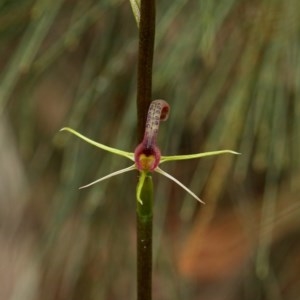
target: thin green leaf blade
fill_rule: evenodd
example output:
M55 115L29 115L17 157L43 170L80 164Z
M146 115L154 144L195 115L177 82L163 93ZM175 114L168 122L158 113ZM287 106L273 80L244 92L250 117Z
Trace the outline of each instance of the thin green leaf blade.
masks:
M137 24L137 27L139 27L140 19L140 0L130 0L131 7Z

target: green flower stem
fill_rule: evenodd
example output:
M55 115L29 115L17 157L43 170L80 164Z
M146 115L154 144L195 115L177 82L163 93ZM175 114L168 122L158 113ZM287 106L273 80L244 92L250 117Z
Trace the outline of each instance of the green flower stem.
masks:
M141 174L141 176L145 176L145 180L141 192L141 199L143 204L137 201L136 200L137 206L137 300L152 300L152 232L153 199L153 187L152 178L150 174Z

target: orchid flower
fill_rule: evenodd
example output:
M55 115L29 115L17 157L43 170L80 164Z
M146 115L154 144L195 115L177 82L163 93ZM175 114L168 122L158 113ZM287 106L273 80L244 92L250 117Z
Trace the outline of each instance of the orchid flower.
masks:
M134 162L133 165L109 174L79 188L85 188L112 177L134 170L139 170L140 175L136 191L137 200L142 204L141 193L144 183L146 177L149 173L156 172L170 179L182 188L198 201L204 203L196 194L178 180L171 175L164 171L159 167L163 162L182 160L186 160L210 156L228 153L233 154L240 154L230 150L225 150L206 152L186 155L162 156L156 142L160 121L164 121L168 118L170 107L166 101L162 100L155 100L151 102L148 112L143 141L137 146L134 152L128 152L99 143L92 140L72 129L67 127L61 129L60 131L67 131L75 135L86 142L106 151L125 157Z

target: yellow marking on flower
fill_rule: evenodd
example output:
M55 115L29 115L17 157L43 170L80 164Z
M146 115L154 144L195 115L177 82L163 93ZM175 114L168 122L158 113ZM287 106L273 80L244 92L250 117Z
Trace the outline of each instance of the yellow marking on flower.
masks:
M151 170L153 165L155 162L155 157L154 155L150 155L148 156L144 154L141 154L139 157L139 164L142 170L146 171Z

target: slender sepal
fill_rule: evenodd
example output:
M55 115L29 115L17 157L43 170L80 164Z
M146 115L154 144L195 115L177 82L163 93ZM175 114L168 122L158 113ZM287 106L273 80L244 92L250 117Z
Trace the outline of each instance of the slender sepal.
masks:
M132 166L116 171L98 179L90 183L79 188L80 189L82 189L93 185L97 183L107 179L118 175L124 173L131 171L136 169L135 165L132 165Z
M184 155L166 156L161 156L160 163L167 162L165 161L185 160L194 159L203 157L212 156L223 154L232 154L239 155L240 153L230 150L218 150L220 151L215 151L199 153L195 154Z
M123 156L133 161L134 161L134 153L128 152L111 147L105 145L94 141L84 136L78 132L68 127L64 127L66 128L63 128L59 131L67 131L75 135L86 142L95 146L103 150L116 154L120 156Z
M198 201L201 203L205 204L199 197L188 188L184 185L178 180L169 174L158 167L154 170L157 172L168 178L173 181L186 191Z

